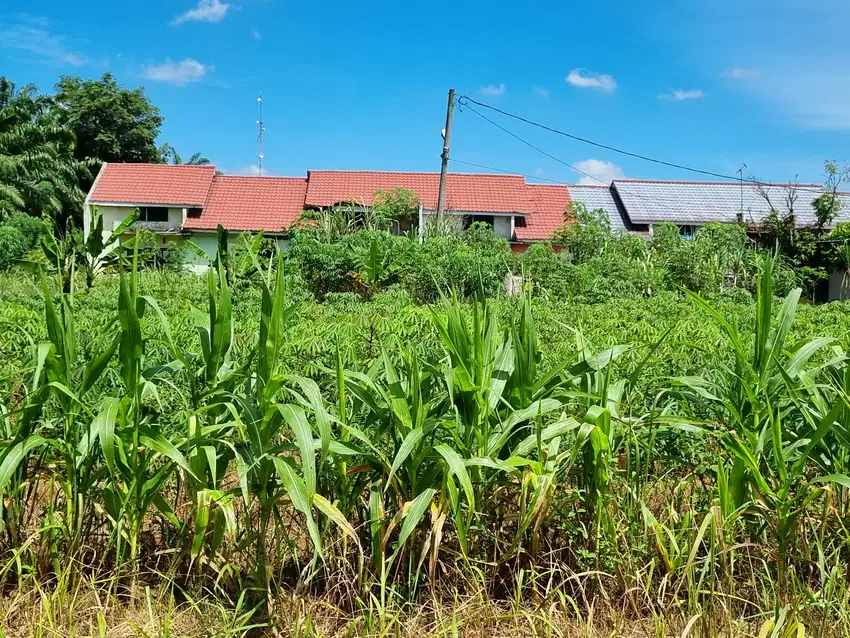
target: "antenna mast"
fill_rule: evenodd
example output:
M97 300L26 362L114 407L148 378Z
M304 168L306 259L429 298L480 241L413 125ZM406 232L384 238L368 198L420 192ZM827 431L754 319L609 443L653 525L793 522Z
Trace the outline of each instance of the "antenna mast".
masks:
M258 129L258 136L257 140L258 148L258 172L259 176L263 176L263 162L264 158L263 147L263 141L265 130L263 118L263 99L261 95L257 100L259 107L259 118L257 121Z

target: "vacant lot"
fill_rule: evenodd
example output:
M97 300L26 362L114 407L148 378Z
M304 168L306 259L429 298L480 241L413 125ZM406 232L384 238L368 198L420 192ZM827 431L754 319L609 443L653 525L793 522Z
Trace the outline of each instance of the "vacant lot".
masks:
M7 635L234 635L276 627L292 635L706 635L845 635L850 629L847 582L850 439L850 373L844 351L850 314L845 303L814 307L772 296L769 262L755 301L703 300L683 293L582 304L526 297L466 303L413 304L404 288L391 288L365 301L352 293L332 293L317 304L300 279L281 268L229 279L223 269L208 276L150 273L101 276L92 290L60 296L55 280L17 270L0 276L0 389L3 435L0 471L5 626Z

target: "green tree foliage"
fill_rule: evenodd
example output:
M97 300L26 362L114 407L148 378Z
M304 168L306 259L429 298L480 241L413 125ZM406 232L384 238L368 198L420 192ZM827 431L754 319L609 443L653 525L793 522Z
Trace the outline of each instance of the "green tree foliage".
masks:
M87 81L78 77L62 76L57 84L55 97L61 125L76 136L76 157L81 160L91 158L106 162L144 162L159 163L163 160L156 142L163 120L159 108L152 104L141 87L132 90L121 86L111 74L105 73L100 80Z
M44 221L30 216L17 210L7 217L6 222L0 222L0 270L7 270L19 260L25 257L26 253L34 248L42 238L48 234L48 228Z
M63 227L68 217L81 215L84 194L80 187L81 182L92 179L88 163L77 160L74 136L62 123L49 98L38 94L35 86L26 86L19 90L6 77L0 77L0 220L19 210L34 216L49 215Z
M396 221L408 221L418 212L419 204L419 197L414 191L397 187L389 191L380 190L374 193L372 211L379 223L386 224Z
M5 270L11 267L16 261L22 259L28 248L26 238L20 230L9 224L0 224L0 270Z
M602 255L611 236L611 226L606 212L601 209L589 210L582 202L571 202L565 212L565 217L568 221L553 234L552 241L570 253L575 263L582 263L592 258Z
M185 161L183 158L171 144L165 143L159 150L164 162L176 165L205 166L211 163L209 159L199 152L195 153Z

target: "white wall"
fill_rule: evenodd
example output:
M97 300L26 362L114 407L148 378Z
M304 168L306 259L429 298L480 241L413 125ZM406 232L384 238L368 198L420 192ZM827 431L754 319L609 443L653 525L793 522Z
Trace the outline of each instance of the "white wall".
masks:
M447 211L446 216L456 217L460 216L469 217L481 215L482 216L492 216L494 221L494 231L497 237L511 239L512 235L511 230L512 226L511 222L512 216L496 216L489 213L479 212L469 212ZM436 217L436 211L423 210L423 220Z
M133 214L137 206L133 205L126 206L97 206L98 211L103 218L103 237L105 241L109 236L128 216ZM184 221L184 208L169 208L168 222L162 225L174 228L182 228Z
M850 298L850 276L842 269L831 274L829 282L829 301L838 300L845 300Z
M128 216L133 214L135 207L99 206L96 208L103 219L103 237L105 241L108 238L116 227ZM94 209L92 213L94 216Z
M494 230L497 237L511 239L511 217L494 217Z
M194 234L187 239L193 242L212 258L216 256L218 247L216 234ZM204 271L210 266L210 262L196 254L190 246L185 250L187 266L192 270L198 272Z

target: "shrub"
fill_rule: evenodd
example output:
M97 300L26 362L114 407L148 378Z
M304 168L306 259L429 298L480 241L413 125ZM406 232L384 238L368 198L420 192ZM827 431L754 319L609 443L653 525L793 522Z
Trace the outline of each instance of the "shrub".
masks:
M468 231L462 234L444 234L430 237L426 242L417 245L410 253L406 267L402 275L403 282L411 297L419 302L432 302L438 300L441 292L448 295L454 292L461 299L472 298L481 287L486 295L494 297L503 294L505 277L510 271L513 258L507 241L496 237L491 228L482 224L473 224Z
M551 244L545 243L531 245L519 258L521 274L530 280L534 288L535 293L556 297L572 297L575 291L575 268L570 262L568 256L555 252Z
M0 224L0 270L5 270L9 268L17 261L22 258L29 248L26 237L18 228L8 223Z
M289 254L289 258L295 261L302 278L317 299L323 300L328 293L353 291L357 282L348 274L357 270L357 258L348 240L342 237L339 241L323 242L310 232L299 232L294 234Z
M28 249L35 247L42 236L48 232L48 228L44 220L40 219L19 211L10 214L6 222L8 225L18 229L25 239Z

